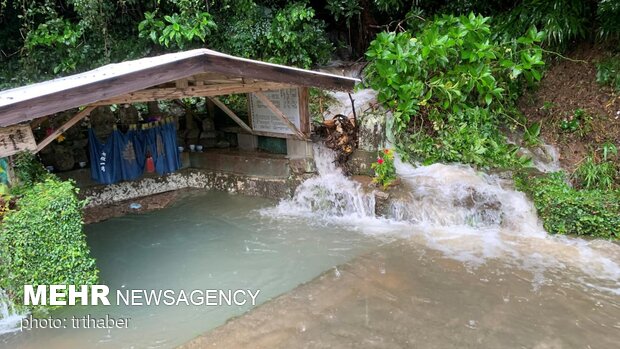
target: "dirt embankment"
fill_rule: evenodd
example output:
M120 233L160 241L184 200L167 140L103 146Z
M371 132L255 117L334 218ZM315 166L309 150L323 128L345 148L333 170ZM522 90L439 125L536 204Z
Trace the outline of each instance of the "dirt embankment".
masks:
M570 60L563 59L551 64L549 68L537 89L526 93L519 101L519 107L530 122L540 122L542 126L541 135L543 141L556 147L560 154L560 162L563 168L573 171L584 158L608 141L613 143L620 148L620 96L611 87L599 85L596 81L596 63L605 58L609 53L597 47L587 45L583 45L567 55ZM579 128L573 131L562 129L562 121L569 122L577 117L579 121ZM583 110L582 116L575 116L580 113L579 109Z
M590 45L582 45L566 56L571 60L561 59L551 64L540 84L536 89L525 94L519 101L519 108L531 123L540 122L542 126L541 135L543 141L556 147L559 152L562 167L572 172L586 156L599 148L605 142L612 142L620 149L620 95L610 87L602 86L596 82L596 63L607 57L609 53L598 47ZM569 122L576 117L575 113L580 109L584 111L577 114L583 114L579 117L579 129L572 131L562 129L562 121Z

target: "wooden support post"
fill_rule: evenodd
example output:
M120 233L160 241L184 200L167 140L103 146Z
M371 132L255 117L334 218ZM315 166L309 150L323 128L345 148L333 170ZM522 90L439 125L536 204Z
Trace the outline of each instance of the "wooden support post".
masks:
M79 112L73 117L47 137L38 144L35 153L37 153L52 142L56 138L74 125L85 117L89 115L97 106L87 106L86 108Z
M268 108L279 118L289 127L300 140L307 140L306 136L300 131L298 129L286 116L283 112L274 105L264 93L258 91L253 94L258 97L264 105Z
M241 127L247 131L251 134L253 134L253 131L251 127L250 127L244 122L238 116L216 97L206 97L210 100L230 117Z

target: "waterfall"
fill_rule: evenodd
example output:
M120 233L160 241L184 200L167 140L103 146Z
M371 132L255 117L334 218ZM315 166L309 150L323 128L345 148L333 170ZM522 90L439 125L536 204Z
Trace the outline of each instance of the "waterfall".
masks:
M580 272L573 280L580 285L620 295L620 246L608 241L548 235L544 230L531 201L522 193L514 190L512 181L479 172L469 166L437 164L426 166L415 166L396 160L396 170L401 182L399 188L392 190L387 212L375 213L375 197L372 191L344 175L334 163L333 153L321 146L315 146L315 158L319 176L308 179L298 187L293 198L281 201L275 208L265 210L264 214L277 218L298 216L311 219L318 224L338 224L375 237L401 238L441 252L447 257L463 262L466 266L475 268L491 258L533 272L533 286L538 287L554 276L567 270Z
M19 330L19 325L24 317L25 319L25 315L17 311L14 305L4 291L5 290L0 289L0 335L12 332Z
M314 145L314 153L318 176L308 179L297 188L294 197L290 200L281 201L273 212L285 216L319 216L325 219L337 217L341 218L346 217L355 219L375 217L375 199L373 194L364 192L360 183L351 180L344 175L342 171L334 162L335 154L325 147Z

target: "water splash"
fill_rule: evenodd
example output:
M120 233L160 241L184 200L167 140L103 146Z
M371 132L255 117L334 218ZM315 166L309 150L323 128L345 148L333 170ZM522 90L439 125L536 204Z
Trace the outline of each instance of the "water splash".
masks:
M302 216L324 224L338 224L370 235L393 238L404 238L428 248L440 251L447 257L460 261L469 267L476 268L492 258L531 272L533 289L546 284L556 276L569 274L576 284L608 293L620 294L620 246L604 240L587 240L563 236L551 236L545 232L532 204L524 194L513 189L512 181L478 172L469 166L436 164L416 167L396 160L396 169L404 190L391 200L387 211L380 217L375 211L375 196L359 184L343 175L333 162L333 154L324 148L316 145L315 154L319 175L304 182L297 190L293 198L280 202L278 206L262 212L273 217Z
M26 315L17 311L14 305L10 300L4 291L5 290L0 289L0 335L8 333L17 331L20 329L19 325Z
M359 219L375 217L375 197L370 193L365 193L360 184L347 178L334 162L335 156L332 151L324 147L315 145L314 150L316 167L319 175L307 180L298 187L292 200L283 200L271 213L287 216L319 216L324 219L343 218Z

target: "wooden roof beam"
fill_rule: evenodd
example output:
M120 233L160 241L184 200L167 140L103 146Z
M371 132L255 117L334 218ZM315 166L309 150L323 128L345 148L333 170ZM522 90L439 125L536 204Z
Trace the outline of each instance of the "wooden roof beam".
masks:
M241 127L247 131L251 134L253 134L254 133L251 127L250 127L238 117L238 116L216 97L206 97L210 100L230 117Z
M292 87L288 84L266 82L245 84L229 84L188 86L187 88L167 88L149 89L133 92L128 94L97 102L92 105L128 104L142 102L161 100L169 100L193 97L212 97L216 96L274 90Z
M79 112L59 128L57 129L38 144L35 153L39 152L48 145L59 136L78 122L90 114L96 107L91 105L86 107L86 108Z

